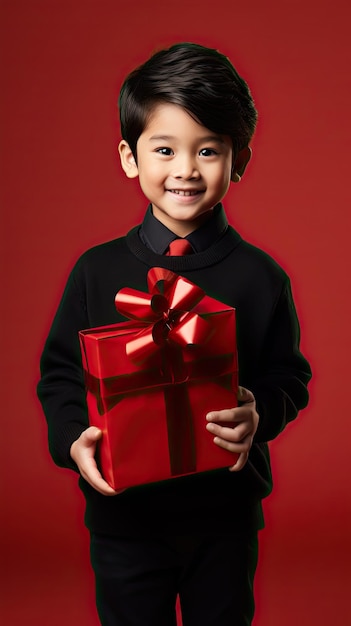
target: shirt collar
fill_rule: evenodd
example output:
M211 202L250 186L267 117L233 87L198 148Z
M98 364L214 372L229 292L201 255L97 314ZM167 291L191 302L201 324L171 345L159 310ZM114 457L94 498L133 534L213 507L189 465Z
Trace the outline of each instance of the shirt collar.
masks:
M186 238L190 243L193 248L194 252L201 252L208 248L218 239L222 236L227 229L228 223L223 206L220 202L214 208L211 217L197 229L188 235ZM139 231L139 235L144 244L150 249L159 254L165 254L170 244L177 236L157 219L153 216L151 205L149 205L142 224Z

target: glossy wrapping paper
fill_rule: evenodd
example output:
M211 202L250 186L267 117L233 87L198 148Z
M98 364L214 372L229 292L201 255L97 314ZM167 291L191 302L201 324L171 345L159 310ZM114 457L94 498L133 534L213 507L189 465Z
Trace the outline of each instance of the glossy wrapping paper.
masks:
M114 490L233 465L237 457L213 444L213 435L206 430L206 415L209 411L230 408L237 405L237 359L234 309L206 295L204 291L186 279L162 268L152 268L148 275L148 293L126 288L116 294L116 306L119 312L131 320L113 325L81 331L79 335L87 390L87 401L90 424L101 428L103 435L98 447L98 464L105 479Z

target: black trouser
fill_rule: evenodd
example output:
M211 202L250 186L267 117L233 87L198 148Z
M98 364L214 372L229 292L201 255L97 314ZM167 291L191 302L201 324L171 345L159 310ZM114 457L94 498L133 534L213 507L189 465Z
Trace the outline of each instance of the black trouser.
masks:
M253 582L257 561L257 533L245 534L213 534L188 536L167 536L143 538L117 537L91 534L91 558L96 577L97 607L102 626L176 626L175 603L178 592L181 603L183 626L250 626L254 611Z

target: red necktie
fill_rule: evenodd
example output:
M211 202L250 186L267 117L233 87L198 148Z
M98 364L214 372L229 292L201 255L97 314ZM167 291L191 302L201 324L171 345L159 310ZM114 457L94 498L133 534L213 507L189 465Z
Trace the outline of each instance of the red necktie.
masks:
M188 240L181 238L179 238L172 241L169 246L169 249L166 254L168 256L181 256L193 253L192 247Z

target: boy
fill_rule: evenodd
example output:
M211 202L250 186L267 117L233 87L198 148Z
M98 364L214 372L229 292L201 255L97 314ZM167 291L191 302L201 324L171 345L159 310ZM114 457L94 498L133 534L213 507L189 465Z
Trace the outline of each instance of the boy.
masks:
M124 237L90 249L79 259L69 279L45 347L41 362L42 378L37 389L48 421L50 450L56 463L80 472L80 484L87 501L85 520L91 534L91 556L96 578L98 611L102 625L175 626L175 599L179 592L184 626L249 626L254 611L253 582L257 559L257 533L263 524L261 501L272 489L267 441L274 439L308 402L307 384L311 375L309 365L299 351L299 329L287 275L270 257L247 243L228 224L221 202L232 182L239 183L251 155L249 144L258 118L248 87L224 55L196 44L178 44L157 53L128 76L122 88L119 101L122 135L119 150L122 167L128 178L137 178L150 204L143 222ZM204 289L209 295L236 308L240 383L238 408L213 407L206 419L215 444L240 455L232 467L134 488L117 493L103 480L94 460L96 444L102 433L97 428L88 428L78 334L81 329L115 323L125 319L115 311L114 296L119 289L126 286L146 291L146 275L152 266L160 266L181 274ZM178 244L188 246L188 254L179 257L173 248Z

